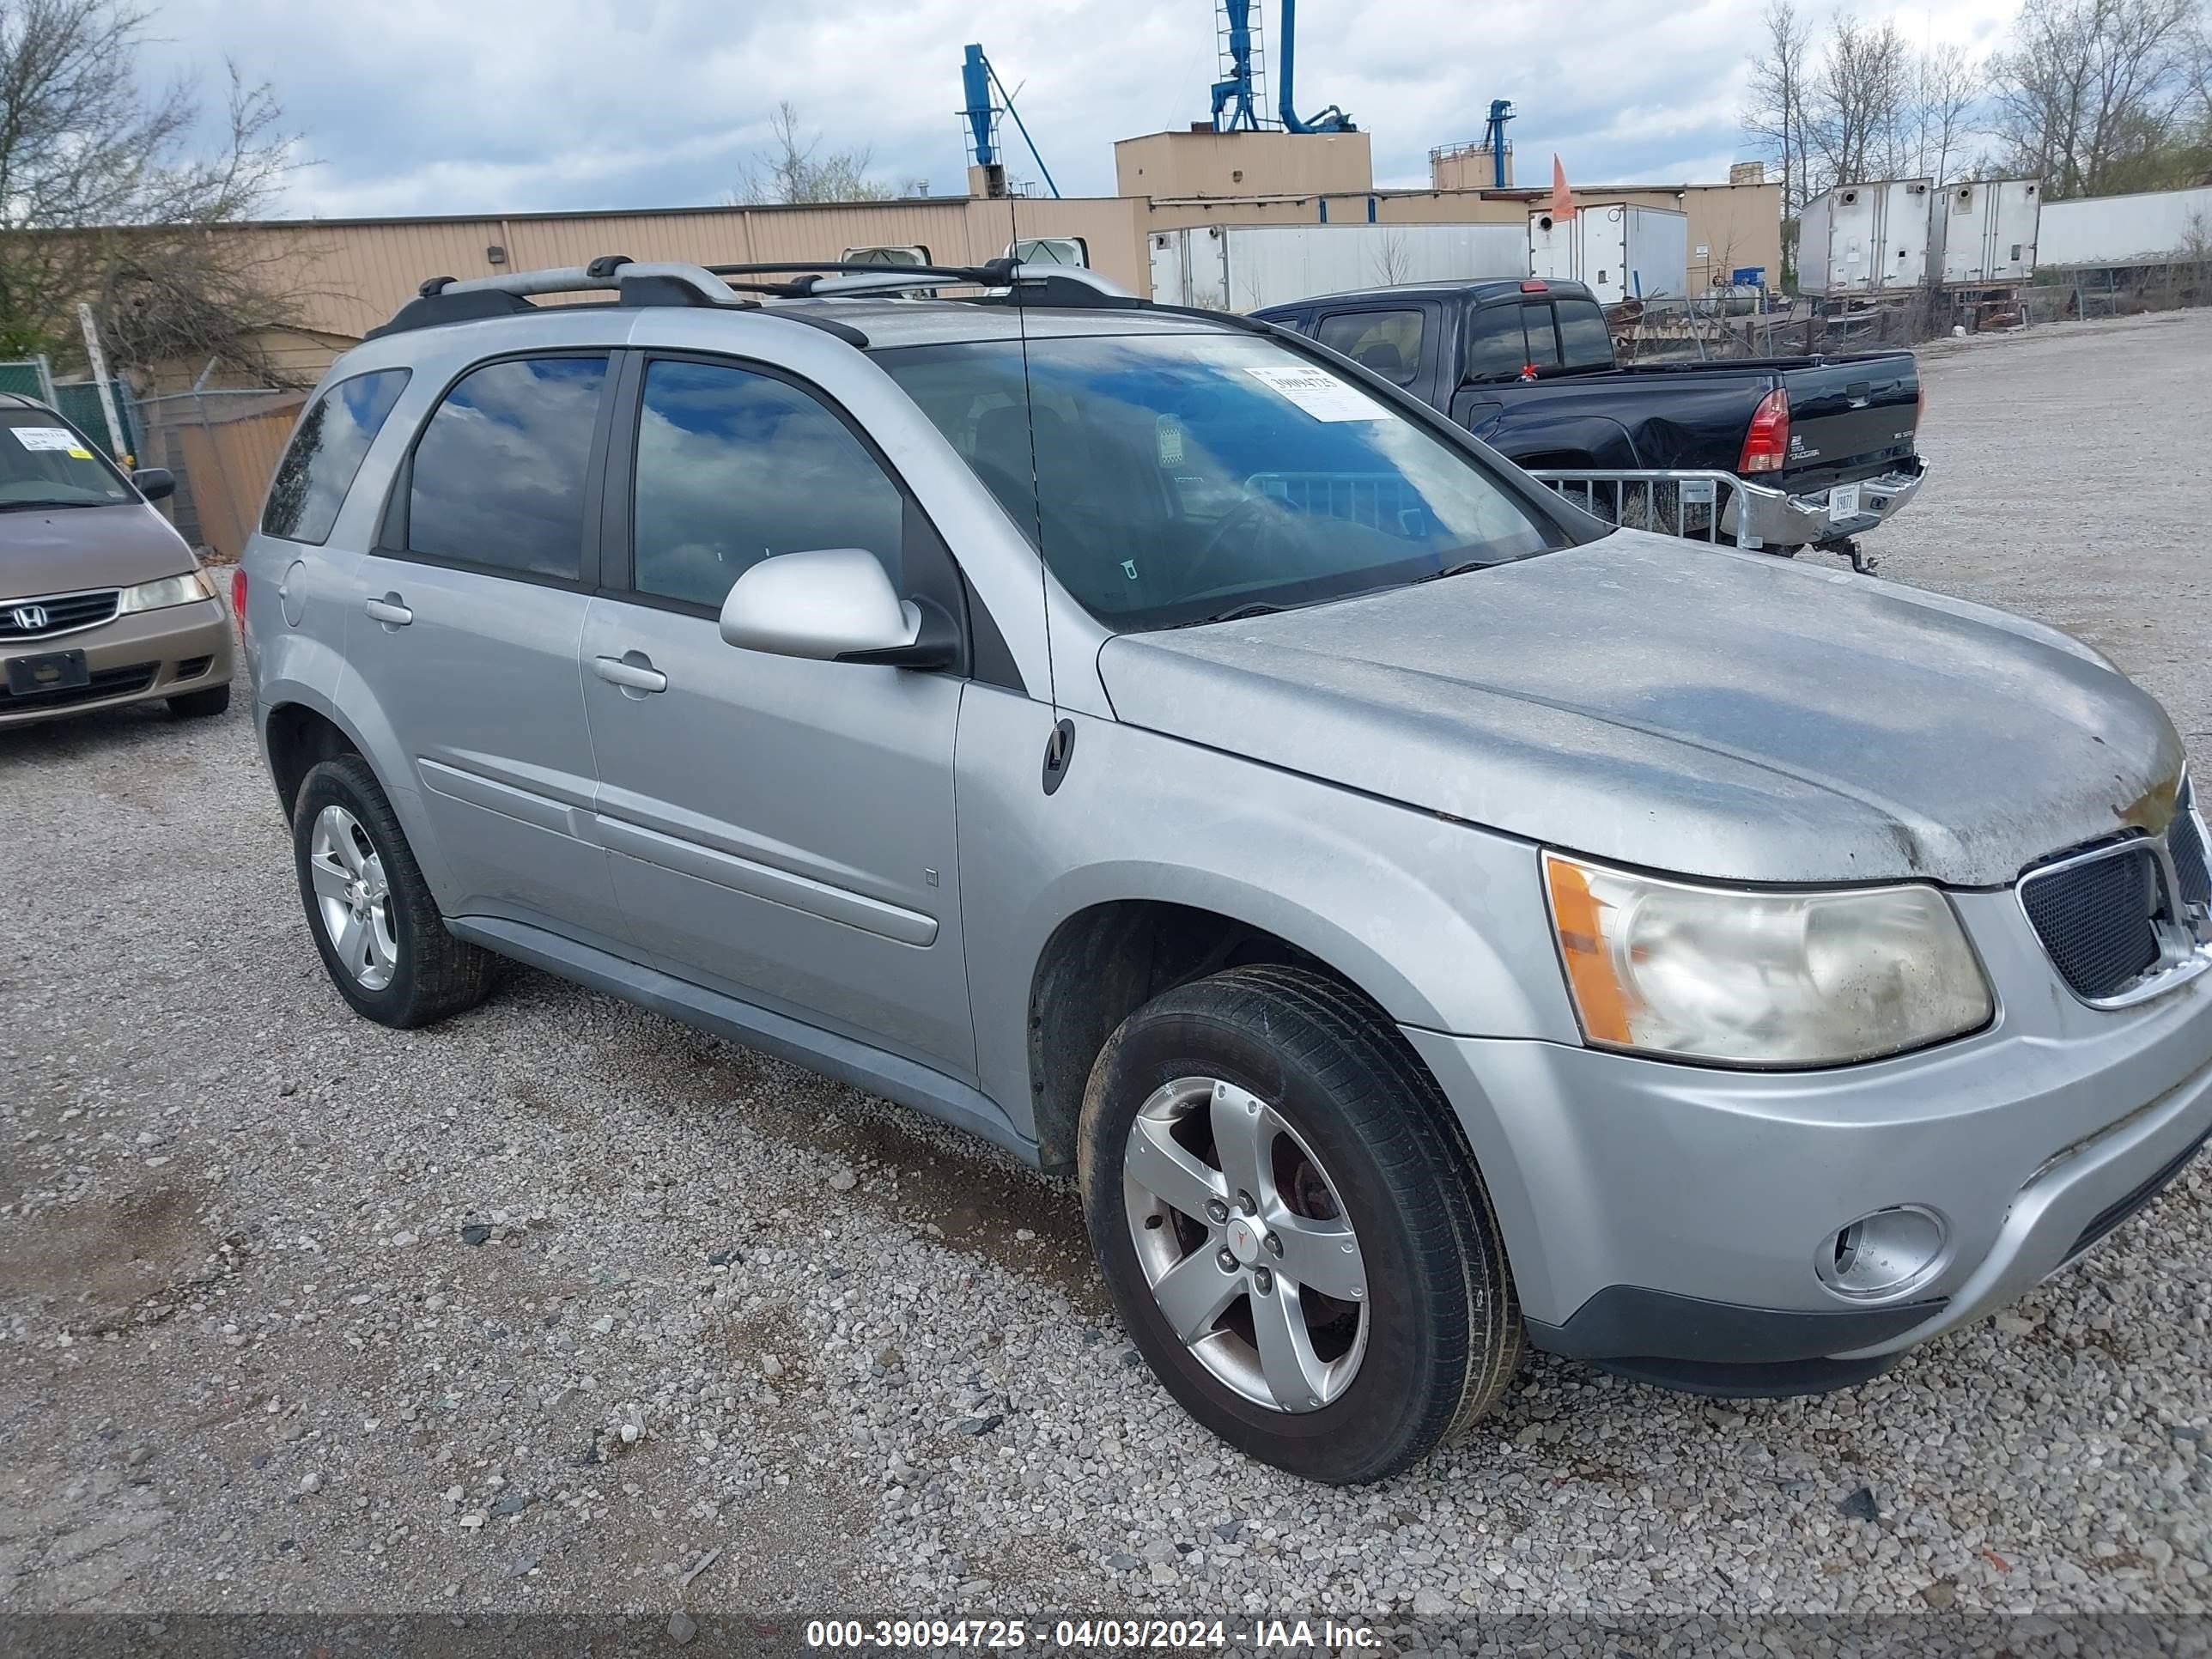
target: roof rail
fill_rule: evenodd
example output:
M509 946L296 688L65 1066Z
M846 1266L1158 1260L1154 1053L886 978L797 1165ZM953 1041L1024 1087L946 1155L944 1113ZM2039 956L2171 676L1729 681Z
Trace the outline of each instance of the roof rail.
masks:
M1146 303L1110 281L1085 268L995 259L977 266L894 266L850 261L798 262L705 266L678 262L641 262L608 254L581 266L515 272L466 280L441 276L422 283L416 296L366 338L455 322L531 313L532 295L613 290L623 306L669 305L736 308L757 307L750 293L791 299L894 295L953 285L987 289L979 302L1077 308L1127 308Z
M423 327L496 316L524 314L534 310L529 295L612 291L620 303L632 305L670 304L731 308L755 308L759 302L738 294L702 265L680 262L638 262L621 254L598 257L586 265L514 272L465 280L442 276L426 280L411 300L387 322L363 337L368 339Z

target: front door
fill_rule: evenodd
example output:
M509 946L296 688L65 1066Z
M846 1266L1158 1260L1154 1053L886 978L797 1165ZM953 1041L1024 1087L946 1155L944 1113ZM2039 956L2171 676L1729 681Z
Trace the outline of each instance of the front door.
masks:
M416 792L432 832L447 913L494 916L552 928L610 949L624 939L605 850L591 840L589 818L596 783L577 660L591 588L586 528L597 503L592 459L609 368L601 354L500 360L470 371L442 398L416 443L379 547L362 561L346 652L413 772L396 784Z
M788 658L732 647L720 637L718 611L737 575L760 559L806 549L860 546L883 560L902 594L957 579L918 512L853 428L808 389L764 369L724 362L658 357L645 363L635 413L620 419L614 479L632 481L628 587L593 601L582 631L583 694L599 772L597 833L611 852L614 885L637 950L664 969L972 1080L975 1060L961 933L953 809L953 743L964 681L959 675Z

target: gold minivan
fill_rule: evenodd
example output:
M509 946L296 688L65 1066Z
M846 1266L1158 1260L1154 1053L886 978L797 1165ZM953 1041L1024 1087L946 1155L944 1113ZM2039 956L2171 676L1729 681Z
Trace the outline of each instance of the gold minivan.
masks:
M27 398L0 393L0 727L129 704L162 701L180 718L219 715L228 705L234 653L228 615L192 550L151 502L173 494L175 479L163 468L122 473L87 436L52 408Z

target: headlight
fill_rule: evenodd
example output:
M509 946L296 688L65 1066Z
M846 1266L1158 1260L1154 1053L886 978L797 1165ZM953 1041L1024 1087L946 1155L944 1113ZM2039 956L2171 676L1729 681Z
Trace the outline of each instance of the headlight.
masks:
M1547 853L1544 860L1554 928L1583 1032L1592 1043L1728 1065L1812 1067L1862 1060L1926 1045L1984 1025L1994 1013L1990 988L1948 901L1933 888L1919 885L1813 891L1765 891L1696 886L1595 866Z
M213 590L204 573L197 568L184 574L137 585L122 591L118 605L118 614L148 611L216 597Z

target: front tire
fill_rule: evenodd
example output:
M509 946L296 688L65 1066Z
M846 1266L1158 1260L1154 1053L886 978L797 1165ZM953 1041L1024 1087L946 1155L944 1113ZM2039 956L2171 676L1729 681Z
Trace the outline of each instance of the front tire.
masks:
M1091 1242L1124 1322L1156 1374L1195 1419L1245 1453L1304 1477L1338 1485L1375 1481L1405 1469L1496 1402L1519 1363L1522 1325L1494 1212L1435 1085L1372 1005L1333 979L1303 969L1268 966L1236 969L1168 991L1131 1016L1109 1039L1093 1068L1083 1107L1079 1158Z
M316 764L301 781L294 811L295 867L311 932L332 983L357 1012L382 1024L405 1029L427 1024L476 1006L491 988L495 958L448 933L395 815L368 764L358 755L344 755Z

